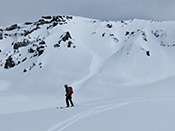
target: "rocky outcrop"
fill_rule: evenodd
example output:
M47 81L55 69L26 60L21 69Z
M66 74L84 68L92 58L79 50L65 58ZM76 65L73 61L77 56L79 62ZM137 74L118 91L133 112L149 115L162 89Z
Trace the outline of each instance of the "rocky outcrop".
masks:
M60 39L57 44L54 45L54 48L57 48L63 46L64 47L71 48L71 47L75 48L77 46L73 46L74 43L72 42L74 41L71 36L70 32L66 31L68 32L65 32L62 36L61 34Z
M4 67L6 69L8 69L14 67L16 65L12 57L13 56L9 56L6 60Z
M31 42L27 39L23 39L22 41L15 41L12 43L13 47L13 49L17 50L18 49L21 47L24 47L29 45L30 43Z

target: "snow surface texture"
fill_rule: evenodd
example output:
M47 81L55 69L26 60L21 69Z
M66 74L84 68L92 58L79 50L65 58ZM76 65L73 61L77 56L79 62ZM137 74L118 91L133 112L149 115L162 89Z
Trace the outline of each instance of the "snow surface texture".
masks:
M15 24L7 27L0 27L0 106L0 130L7 131L68 131L72 130L81 131L97 130L102 131L114 130L121 131L175 131L174 123L175 119L174 107L175 101L175 69L175 55L174 51L175 47L175 22L171 21L164 22L156 21L137 20L119 21L115 22L111 21L103 21L72 16L44 16L36 22L28 22L19 24ZM74 108L56 110L56 106L65 106L64 95L64 83L73 86L74 90L73 100L77 106Z

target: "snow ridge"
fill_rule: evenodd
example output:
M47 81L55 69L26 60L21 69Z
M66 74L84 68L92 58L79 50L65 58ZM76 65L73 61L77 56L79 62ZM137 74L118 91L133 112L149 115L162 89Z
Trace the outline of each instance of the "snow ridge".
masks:
M56 85L52 85L51 89L54 93L57 89L56 88L68 83L74 86L75 89L78 90L89 85L95 81L98 81L98 85L103 86L104 80L107 76L110 81L105 81L105 84L109 85L111 84L115 85L122 84L148 83L174 76L175 72L173 69L175 65L174 55L175 41L174 37L175 33L174 22L164 22L140 20L135 19L126 21L103 21L71 16L44 16L36 22L26 22L23 24L16 24L0 29L0 72L4 72L0 78L2 82L6 81L10 81L11 85L17 84L21 91L23 83L20 81L23 77L27 88L33 92L33 87L37 86L39 91L41 88L47 89L42 92L47 92L48 88L48 80L51 83L56 83ZM15 77L10 77L11 73L15 74ZM36 80L32 79L35 74ZM6 87L2 87L3 90Z

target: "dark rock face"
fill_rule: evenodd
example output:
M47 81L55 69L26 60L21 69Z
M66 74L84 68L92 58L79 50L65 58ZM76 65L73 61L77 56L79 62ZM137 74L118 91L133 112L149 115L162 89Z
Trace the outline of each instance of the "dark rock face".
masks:
M40 43L39 41L39 45L45 45L47 43L45 41L41 41Z
M1 39L3 44L3 39L8 39L8 38L12 40L11 43L12 48L11 49L10 47L8 51L2 53L2 49L0 49L0 53L3 57L2 58L4 59L0 59L0 67L4 67L5 69L9 69L19 65L29 60L35 58L33 63L30 63L24 70L23 68L23 72L26 72L33 69L35 67L43 68L42 67L42 63L37 63L37 58L35 57L40 57L45 51L47 47L47 45L45 41L47 34L38 34L37 31L41 29L46 29L47 32L56 26L61 26L68 23L69 19L70 20L74 18L71 16L42 16L42 18L35 22L26 22L22 25L14 24L5 28L1 29L0 30L0 41ZM71 47L75 48L75 46L72 46L73 42L70 32L65 33L59 37L58 44L53 45L56 48L60 47L60 44L64 47L70 48ZM22 52L24 51L28 51L26 53ZM24 56L23 54L28 54ZM37 32L36 33L36 34L33 33Z
M145 34L145 32L142 32L143 40L147 42L146 32Z
M0 40L4 39L3 38L3 35L0 31Z
M14 49L17 49L21 47L24 47L30 44L30 41L27 39L23 39L23 41L19 42L13 42L12 44Z
M154 36L158 38L158 37L162 37L166 35L163 31L164 30L153 30L155 31L151 31L151 32Z
M71 39L72 39L70 33L69 32L65 32L67 33L63 36L60 36L63 38L61 40L65 42L66 40Z
M75 48L77 46L71 46L75 43L72 42L74 41L71 36L70 32L67 31L66 33L60 36L60 39L57 44L54 45L54 49L55 48L61 47L61 45L64 45L64 48L66 45L67 48L71 48L71 47Z
M56 44L55 43L54 48L56 48L60 47L60 44Z
M41 53L42 55L45 49L45 47L43 46L38 46L40 47L36 47L38 48L36 49L38 53L38 57L39 55L40 57Z
M12 25L11 26L6 28L7 31L11 31L17 29L18 27L18 25L16 24Z
M36 27L30 30L24 30L24 33L22 35L26 36L30 34L36 30L41 28L37 26Z
M28 53L34 53L36 51L34 49L30 48L29 50L28 48Z
M43 18L38 21L34 23L34 25L38 25L38 26L46 24L51 24L51 22L53 27L57 25L58 23L60 25L68 23L66 21L74 18L71 16L43 16L41 17Z
M15 62L13 61L12 56L9 56L6 60L4 68L7 69L11 68L15 66Z
M33 46L28 49L28 53L30 53L34 55L30 58L42 55L44 53L45 49L47 46L46 47L46 42L45 41L41 41L40 40L39 45L35 44L31 45Z

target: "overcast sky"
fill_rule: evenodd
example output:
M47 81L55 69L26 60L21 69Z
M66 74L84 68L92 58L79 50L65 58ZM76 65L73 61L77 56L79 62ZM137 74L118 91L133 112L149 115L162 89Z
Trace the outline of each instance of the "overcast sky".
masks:
M48 15L62 15L62 14L79 16L98 19L103 20L112 20L116 21L121 20L126 20L135 18L139 19L156 20L175 20L175 0L0 0L0 26L4 26L17 23L23 23L27 21L34 21L38 20L41 16Z

